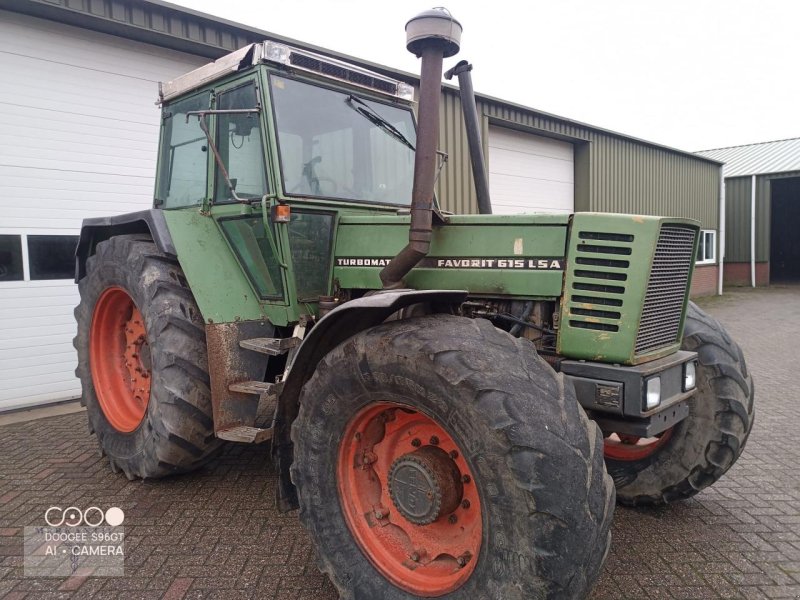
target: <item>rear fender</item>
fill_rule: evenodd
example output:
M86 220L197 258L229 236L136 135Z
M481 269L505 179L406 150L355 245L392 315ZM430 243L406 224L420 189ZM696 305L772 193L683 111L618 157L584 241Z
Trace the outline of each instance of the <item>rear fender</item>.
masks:
M298 413L300 393L304 384L310 379L321 359L340 343L358 333L383 322L398 311L417 304L427 304L433 313L452 312L467 298L467 291L439 290L394 290L380 292L344 303L323 317L310 331L298 349L284 383L275 417L272 453L279 473L278 502L280 510L290 510L297 507L296 491L289 477L289 468L292 461L293 452L290 435L291 426Z
M75 255L75 279L76 283L85 276L86 260L93 254L98 243L117 235L141 233L150 235L159 249L166 254L177 257L177 251L173 243L162 209L150 209L115 216L85 219L83 221L80 236Z

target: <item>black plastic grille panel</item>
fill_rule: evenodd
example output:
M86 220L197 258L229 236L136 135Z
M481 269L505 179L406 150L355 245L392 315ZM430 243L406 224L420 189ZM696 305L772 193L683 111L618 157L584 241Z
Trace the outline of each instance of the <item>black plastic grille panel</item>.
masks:
M326 62L314 57L294 52L291 52L289 61L292 65L300 67L345 81L384 92L393 95L397 93L397 84L371 76L370 75L346 68L337 64Z
M694 249L696 230L687 226L664 224L661 229L654 256L643 306L641 319L635 346L635 354L639 355L671 345L678 340L683 309L690 273L694 258Z

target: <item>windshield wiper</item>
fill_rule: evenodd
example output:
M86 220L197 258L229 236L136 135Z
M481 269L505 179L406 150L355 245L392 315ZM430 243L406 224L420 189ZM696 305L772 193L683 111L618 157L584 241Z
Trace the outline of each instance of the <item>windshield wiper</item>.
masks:
M388 121L382 117L368 105L360 99L350 94L345 100L348 105L354 110L366 118L371 122L399 141L412 150L415 150L415 146L394 126Z

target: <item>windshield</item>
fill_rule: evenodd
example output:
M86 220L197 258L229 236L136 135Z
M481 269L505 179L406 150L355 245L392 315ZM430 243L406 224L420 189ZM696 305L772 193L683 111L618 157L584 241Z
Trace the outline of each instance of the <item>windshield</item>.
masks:
M350 200L410 205L416 135L410 110L356 97L351 94L319 87L283 77L272 76L270 80L277 130L284 192L290 195L327 197Z

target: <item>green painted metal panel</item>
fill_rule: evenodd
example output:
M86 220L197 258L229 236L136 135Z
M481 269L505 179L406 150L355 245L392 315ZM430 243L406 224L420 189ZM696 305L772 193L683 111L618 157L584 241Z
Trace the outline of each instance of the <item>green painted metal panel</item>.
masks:
M434 228L430 253L406 278L408 285L421 289L468 289L472 295L530 296L557 298L561 292L568 217L564 215L497 216L464 215L451 217L447 226ZM334 277L341 288L377 289L381 287L379 274L384 265L408 243L409 216L378 216L374 217L341 217L335 249Z
M769 175L757 177L756 188L756 211L755 209L756 227L755 246L756 262L762 262L769 261L770 257L770 230L771 184L773 177Z
M196 209L163 211L182 267L205 321L209 323L228 322L240 320L262 320L269 316L255 294L214 220Z
M687 252L688 276L682 298L676 287L669 293L683 303L680 311L685 311L686 294L691 282L691 272L696 254L698 225L696 221L645 216L578 213L573 218L568 247L566 272L557 349L559 353L573 358L625 364L634 364L674 352L680 343L684 313L680 313L680 324L674 343L637 354L635 348L657 243L663 224L685 226L693 232Z
M725 240L725 262L750 262L750 243L751 177L727 178L725 184L725 196L726 206L725 225L726 229Z

